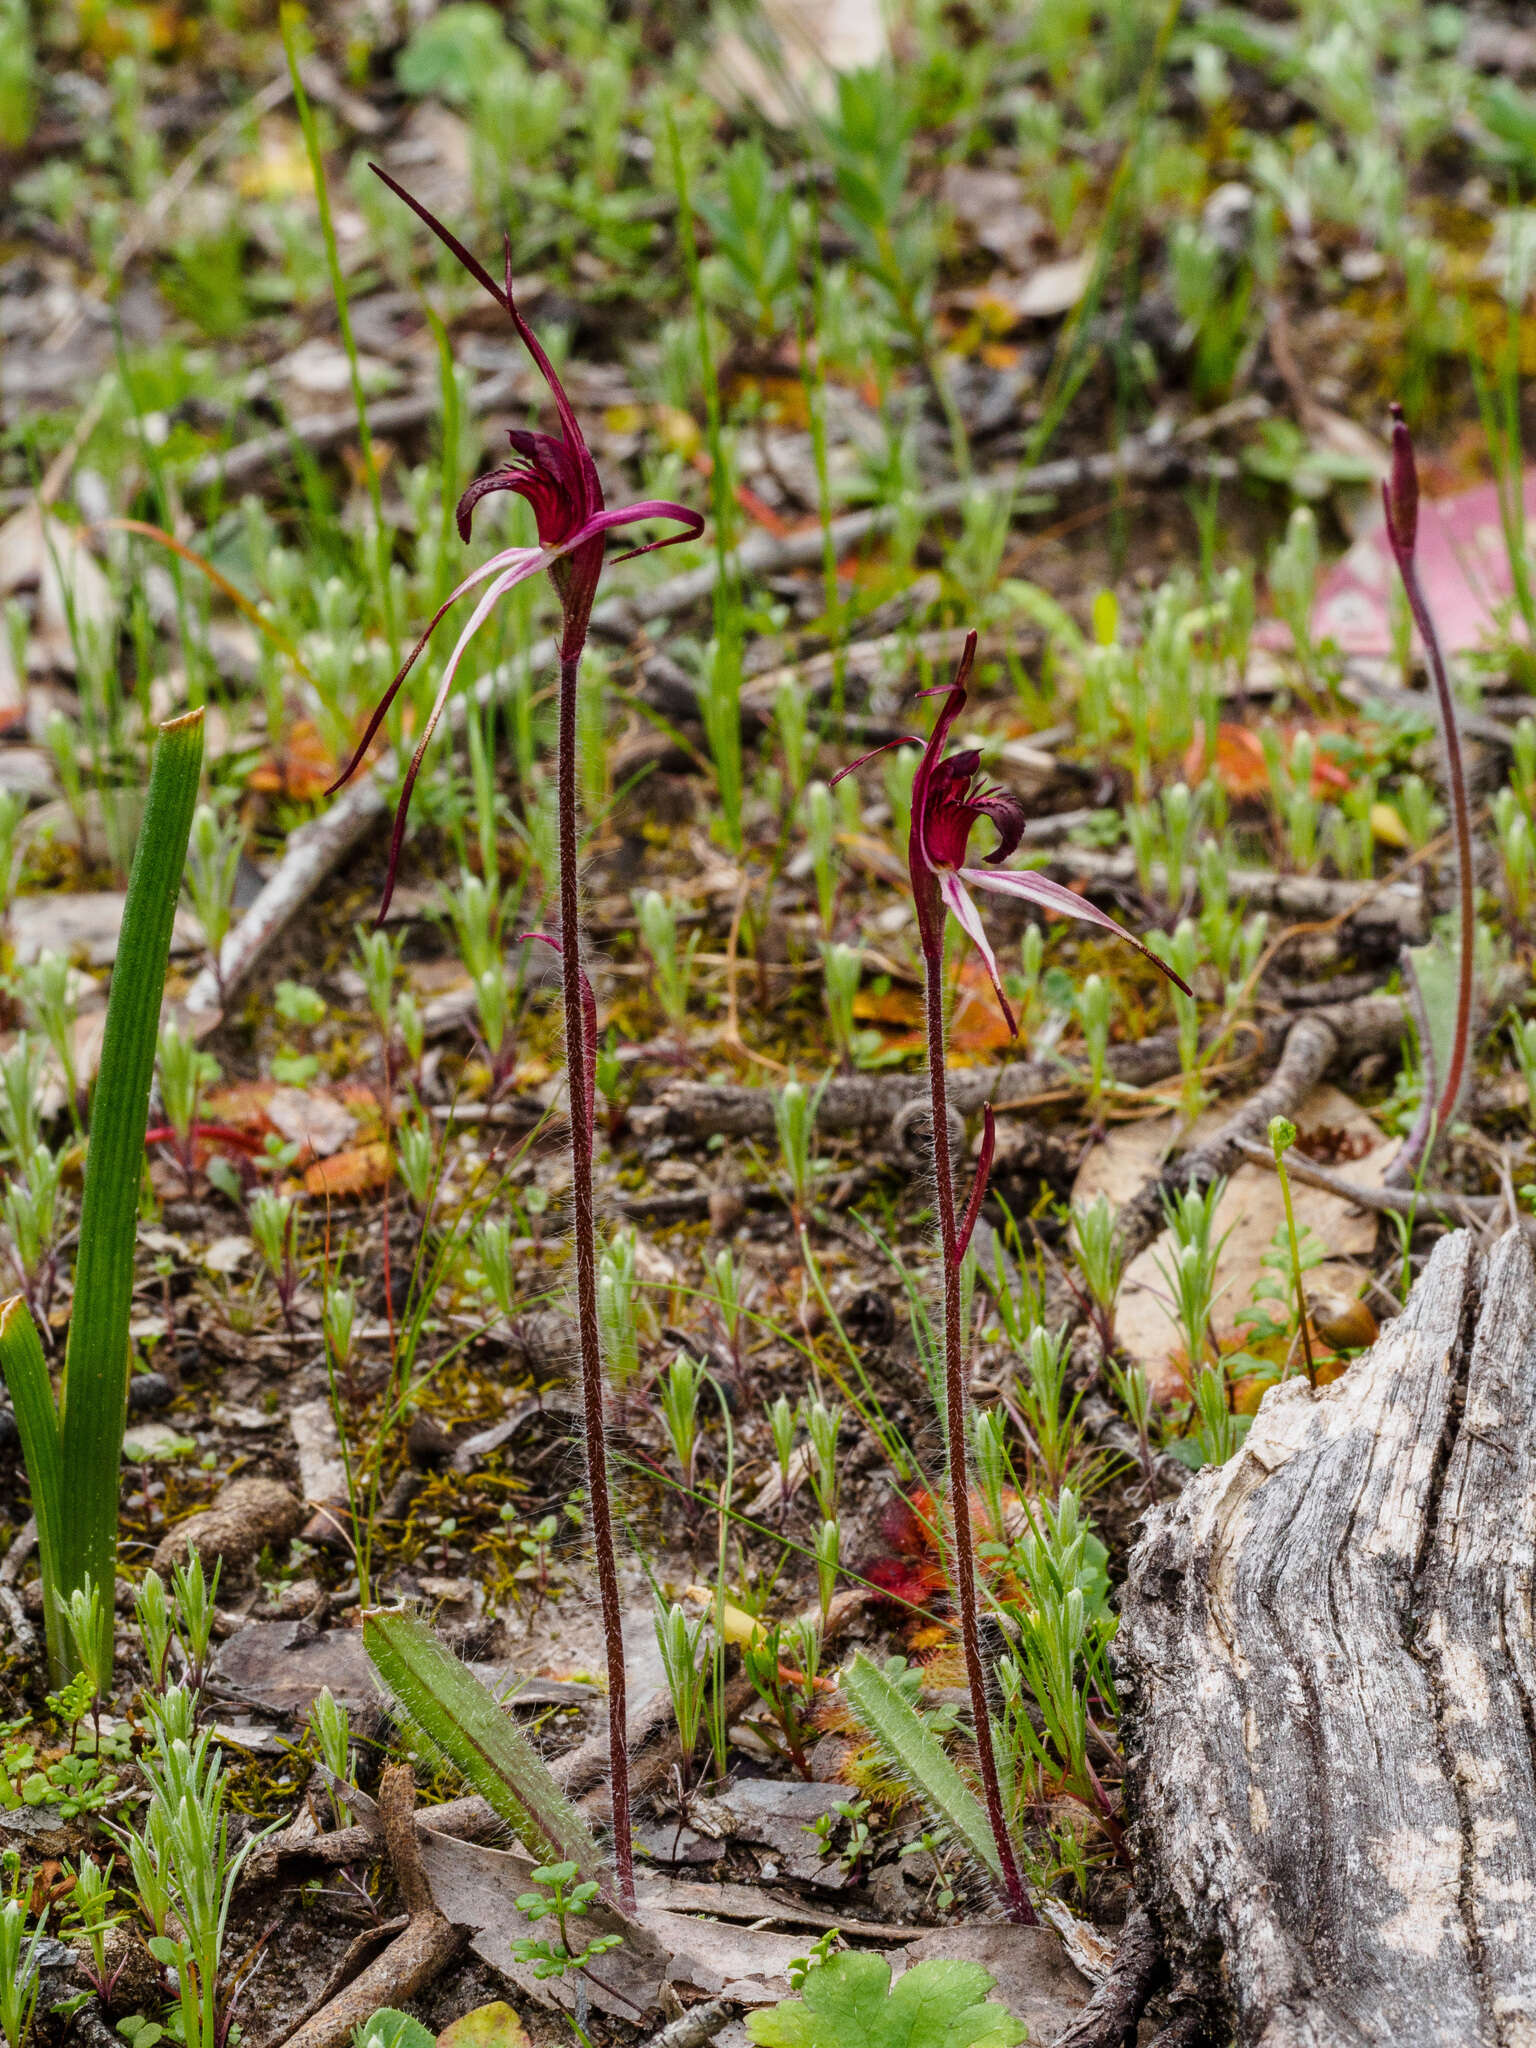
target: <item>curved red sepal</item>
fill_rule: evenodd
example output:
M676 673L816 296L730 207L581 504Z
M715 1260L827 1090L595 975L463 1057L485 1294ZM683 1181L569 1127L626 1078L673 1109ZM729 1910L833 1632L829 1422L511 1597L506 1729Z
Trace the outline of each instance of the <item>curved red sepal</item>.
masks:
M981 1148L975 1177L964 1217L957 1237L956 1265L963 1261L987 1192L995 1150L995 1121L991 1105L987 1103L983 1110L984 1124Z

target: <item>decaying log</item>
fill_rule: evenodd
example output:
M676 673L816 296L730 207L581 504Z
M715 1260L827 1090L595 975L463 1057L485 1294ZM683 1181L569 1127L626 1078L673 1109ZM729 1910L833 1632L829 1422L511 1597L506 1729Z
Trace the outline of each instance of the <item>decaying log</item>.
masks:
M1249 909L1277 913L1291 920L1317 921L1344 919L1357 941L1392 951L1425 938L1428 917L1422 891L1414 882L1361 882L1282 873L1273 870L1232 868L1225 875L1231 900ZM1139 887L1140 873L1132 852L1073 847L1065 849L1048 863L1045 872L1072 885L1090 885L1095 889ZM1152 889L1166 901L1169 880L1163 864L1152 863L1148 876Z
M1112 1969L1085 2006L1055 2043L1055 2048L1120 2048L1121 2043L1135 2037L1136 2028L1152 1995L1167 1973L1161 1938L1147 1909L1137 1906L1127 1919Z
M1202 1980L1219 2039L1272 2048L1517 2048L1536 2039L1536 1662L1531 1601L1536 1535L1536 1267L1522 1236L1510 1231L1484 1258L1466 1232L1442 1239L1403 1314L1341 1380L1315 1395L1297 1378L1268 1394L1242 1451L1154 1512L1130 1562L1118 1650L1137 1879L1175 1967Z

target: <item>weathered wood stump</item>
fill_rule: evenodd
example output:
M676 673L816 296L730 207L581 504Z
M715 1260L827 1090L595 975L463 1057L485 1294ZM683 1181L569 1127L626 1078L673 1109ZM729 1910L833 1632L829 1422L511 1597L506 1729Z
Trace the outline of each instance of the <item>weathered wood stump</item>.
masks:
M1130 1562L1119 1651L1138 1880L1176 1967L1204 1988L1218 2033L1265 2047L1536 2048L1536 1653L1531 1599L1536 1526L1536 1267L1513 1231L1483 1258L1464 1232L1442 1240L1401 1316L1339 1382L1315 1395L1295 1380L1268 1395L1241 1453L1153 1514Z

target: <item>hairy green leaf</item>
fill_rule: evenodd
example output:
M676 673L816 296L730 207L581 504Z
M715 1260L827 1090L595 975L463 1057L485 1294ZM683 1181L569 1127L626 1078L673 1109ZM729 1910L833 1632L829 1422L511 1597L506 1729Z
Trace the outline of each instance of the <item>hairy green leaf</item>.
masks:
M996 1879L1002 1878L1000 1861L984 1811L936 1735L893 1682L861 1652L843 1676L843 1688L856 1715L876 1741L887 1761L906 1779L937 1816Z
M607 1861L583 1819L557 1786L549 1770L487 1688L451 1654L423 1622L402 1610L372 1610L363 1617L364 1647L384 1683L415 1730L431 1748L455 1766L541 1861L554 1851L556 1859L575 1863L582 1878L607 1883Z

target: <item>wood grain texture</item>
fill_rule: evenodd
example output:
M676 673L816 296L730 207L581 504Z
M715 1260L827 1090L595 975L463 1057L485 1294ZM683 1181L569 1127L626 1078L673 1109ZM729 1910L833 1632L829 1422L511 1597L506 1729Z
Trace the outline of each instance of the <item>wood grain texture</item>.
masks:
M1242 1453L1154 1512L1130 1562L1119 1651L1139 1880L1177 1967L1198 1977L1237 2041L1267 2047L1532 2048L1536 2041L1536 1667L1531 1600L1536 1528L1536 1270L1525 1242L1512 1232L1483 1260L1461 1232L1440 1242L1404 1313L1340 1382L1314 1396L1299 1379L1268 1395Z

